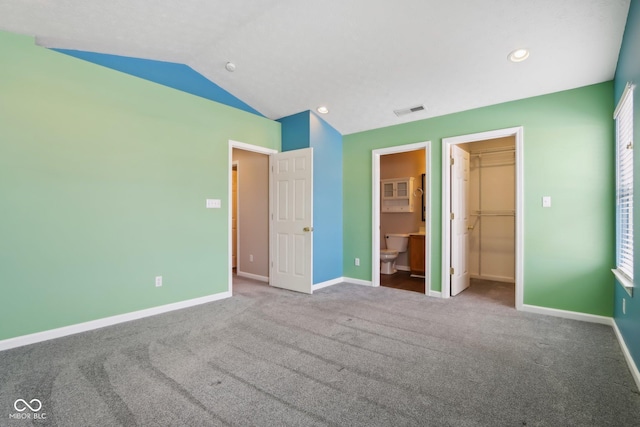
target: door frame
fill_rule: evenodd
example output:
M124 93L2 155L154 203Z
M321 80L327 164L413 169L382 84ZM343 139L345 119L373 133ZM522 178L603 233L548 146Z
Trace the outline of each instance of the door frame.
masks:
M228 163L227 168L228 176L227 197L228 237L228 247L227 251L228 265L228 292L232 294L233 283L232 264L232 254L233 250L232 245L232 205L231 201L232 187L233 152L234 149L239 149L267 155L270 156L273 154L278 152L277 150L254 145L232 140L228 140ZM272 192L271 186L269 186L269 200L271 200ZM269 267L269 280L271 283L271 270ZM269 237L271 234L269 231Z
M371 284L375 287L380 287L380 227L381 197L380 182L381 178L380 163L380 156L419 150L425 149L425 187L423 189L426 207L425 216L425 230L426 234L425 243L425 294L432 296L440 293L431 291L431 254L432 236L431 193L430 189L431 185L431 141L414 143L385 148L372 150L372 279Z
M236 193L237 191L236 198L236 249L235 253L236 259L236 275L240 270L240 243L239 239L240 231L240 224L239 217L240 209L239 190L240 186L239 161L232 161L231 174L231 180L233 179L233 171L235 167L237 174L236 186L237 184ZM232 209L233 205L232 194L232 189L229 194L230 194L230 212L232 217ZM233 244L232 244L230 254L231 259L233 259ZM232 224L230 228L229 227L230 233L233 229ZM233 235L231 235L232 242L233 242ZM231 182L231 189L233 183ZM231 224L233 220L231 217ZM231 150L233 155L233 148L232 150ZM233 269L233 263L232 266Z
M454 145L507 137L515 137L515 155L516 159L515 184L516 191L515 222L516 226L515 239L516 262L515 269L515 305L517 310L521 310L523 306L524 271L524 152L523 148L524 142L524 131L523 126L515 127L471 134L452 137L442 139L442 263L442 298L451 298L450 276L449 271L451 263L451 225L449 220L451 213L451 198L450 193L451 189L450 162L450 147Z

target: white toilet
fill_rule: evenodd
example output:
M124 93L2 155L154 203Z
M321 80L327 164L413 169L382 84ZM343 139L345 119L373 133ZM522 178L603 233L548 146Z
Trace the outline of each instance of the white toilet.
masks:
M394 234L390 233L385 235L386 241L386 249L381 249L380 252L381 263L380 272L382 274L392 274L396 273L395 263L399 253L406 252L409 238L409 234Z

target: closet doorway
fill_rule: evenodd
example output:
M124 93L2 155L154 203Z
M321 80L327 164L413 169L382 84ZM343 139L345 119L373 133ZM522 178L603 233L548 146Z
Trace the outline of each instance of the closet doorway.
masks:
M470 155L469 221L468 226L470 232L469 253L469 265L470 277L476 279L515 283L515 137L508 137L465 144L461 148L467 148Z
M269 156L277 151L236 141L229 141L229 155L228 160L229 176L228 237L229 267L228 292L233 293L233 277L241 277L268 284L270 279L269 262L270 257L269 246Z
M442 297L447 298L457 295L474 283L514 284L515 301L511 303L520 309L522 304L522 128L504 130L444 139L443 150L443 272Z

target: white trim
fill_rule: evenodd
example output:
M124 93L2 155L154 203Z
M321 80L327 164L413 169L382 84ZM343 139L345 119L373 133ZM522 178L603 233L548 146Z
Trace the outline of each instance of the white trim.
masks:
M399 271L410 271L410 267L409 266L399 265L396 264L395 268Z
M233 286L232 261L231 255L233 251L231 229L232 231L232 203L230 203L232 191L232 183L233 155L233 149L239 149L267 155L271 155L278 152L277 150L249 144L229 139L228 142L228 177L227 196L228 236L227 256L228 260L228 291L231 295ZM238 272L240 267L239 257L237 257L238 263ZM271 200L271 187L269 190L269 197ZM271 274L271 268L269 268L269 274Z
M321 282L317 284L312 285L312 292L317 290L331 286L338 284L344 283L345 281L344 277L340 277L338 278L332 279L327 281Z
M614 322L613 318L609 317L590 314L544 307L524 304L520 309L521 311L569 319L612 326Z
M618 327L616 322L614 321L612 325L622 351L628 366L634 380L637 388L640 389L640 372L632 357L624 339Z
M343 278L344 283L347 283L359 285L372 287L376 286L371 282L373 281L368 281L354 278L346 277Z
M442 298L442 293L439 291L437 291L429 290L428 295L429 296L431 297Z
M616 119L618 115L628 96L632 96L633 95L633 91L636 85L629 82L625 85L625 87L616 107L613 116L614 120Z
M524 135L523 126L446 138L442 138L442 240L442 298L450 298L450 289L449 270L451 261L450 250L450 239L445 237L450 235L450 190L451 186L449 169L450 157L450 149L452 145L513 136L515 137L516 172L516 233L515 237L516 243L516 254L515 303L516 309L521 310L524 304L524 198Z
M372 150L372 277L371 286L377 287L380 286L380 181L381 177L380 164L380 157L383 155L400 153L425 149L425 188L423 189L426 203L425 221L426 235L430 237L425 239L425 294L430 293L431 283L431 259L433 234L431 225L432 215L431 182L432 184L431 169L431 141L420 142ZM345 279L350 281L355 279Z
M623 273L617 269L613 269L610 271L612 271L615 277L620 284L623 288L629 295L629 296L633 296L634 282L630 279Z
M269 277L267 276L263 276L245 272L239 271L236 272L237 276L251 279L259 281L268 283L269 281Z
M233 255L237 256L236 257L236 271L240 271L240 238L239 240L240 232L240 220L239 222L240 202L239 194L240 186L240 169L238 161L232 161L231 176L231 181L233 176L233 168L236 167L236 186L237 184L236 193L237 202L236 211L236 248L235 255L233 252L233 244L231 247L230 255L233 260ZM232 215L233 206L233 202L232 189L229 193L230 217L230 223L229 234L232 230L233 213ZM232 243L233 241L233 235L231 235ZM233 182L231 182L231 186L232 187Z
M191 307L224 299L231 297L231 292L221 292L221 293L155 307L99 319L27 335L7 339L0 341L0 351L6 350L71 335L101 328L156 315Z

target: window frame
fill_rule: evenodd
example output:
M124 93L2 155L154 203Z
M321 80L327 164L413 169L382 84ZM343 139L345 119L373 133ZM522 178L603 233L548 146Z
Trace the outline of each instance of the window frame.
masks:
M618 280L631 296L634 285L633 279L634 275L633 220L633 194L634 190L633 185L634 166L633 157L633 99L634 85L627 83L614 113L616 148L616 267L613 271Z

